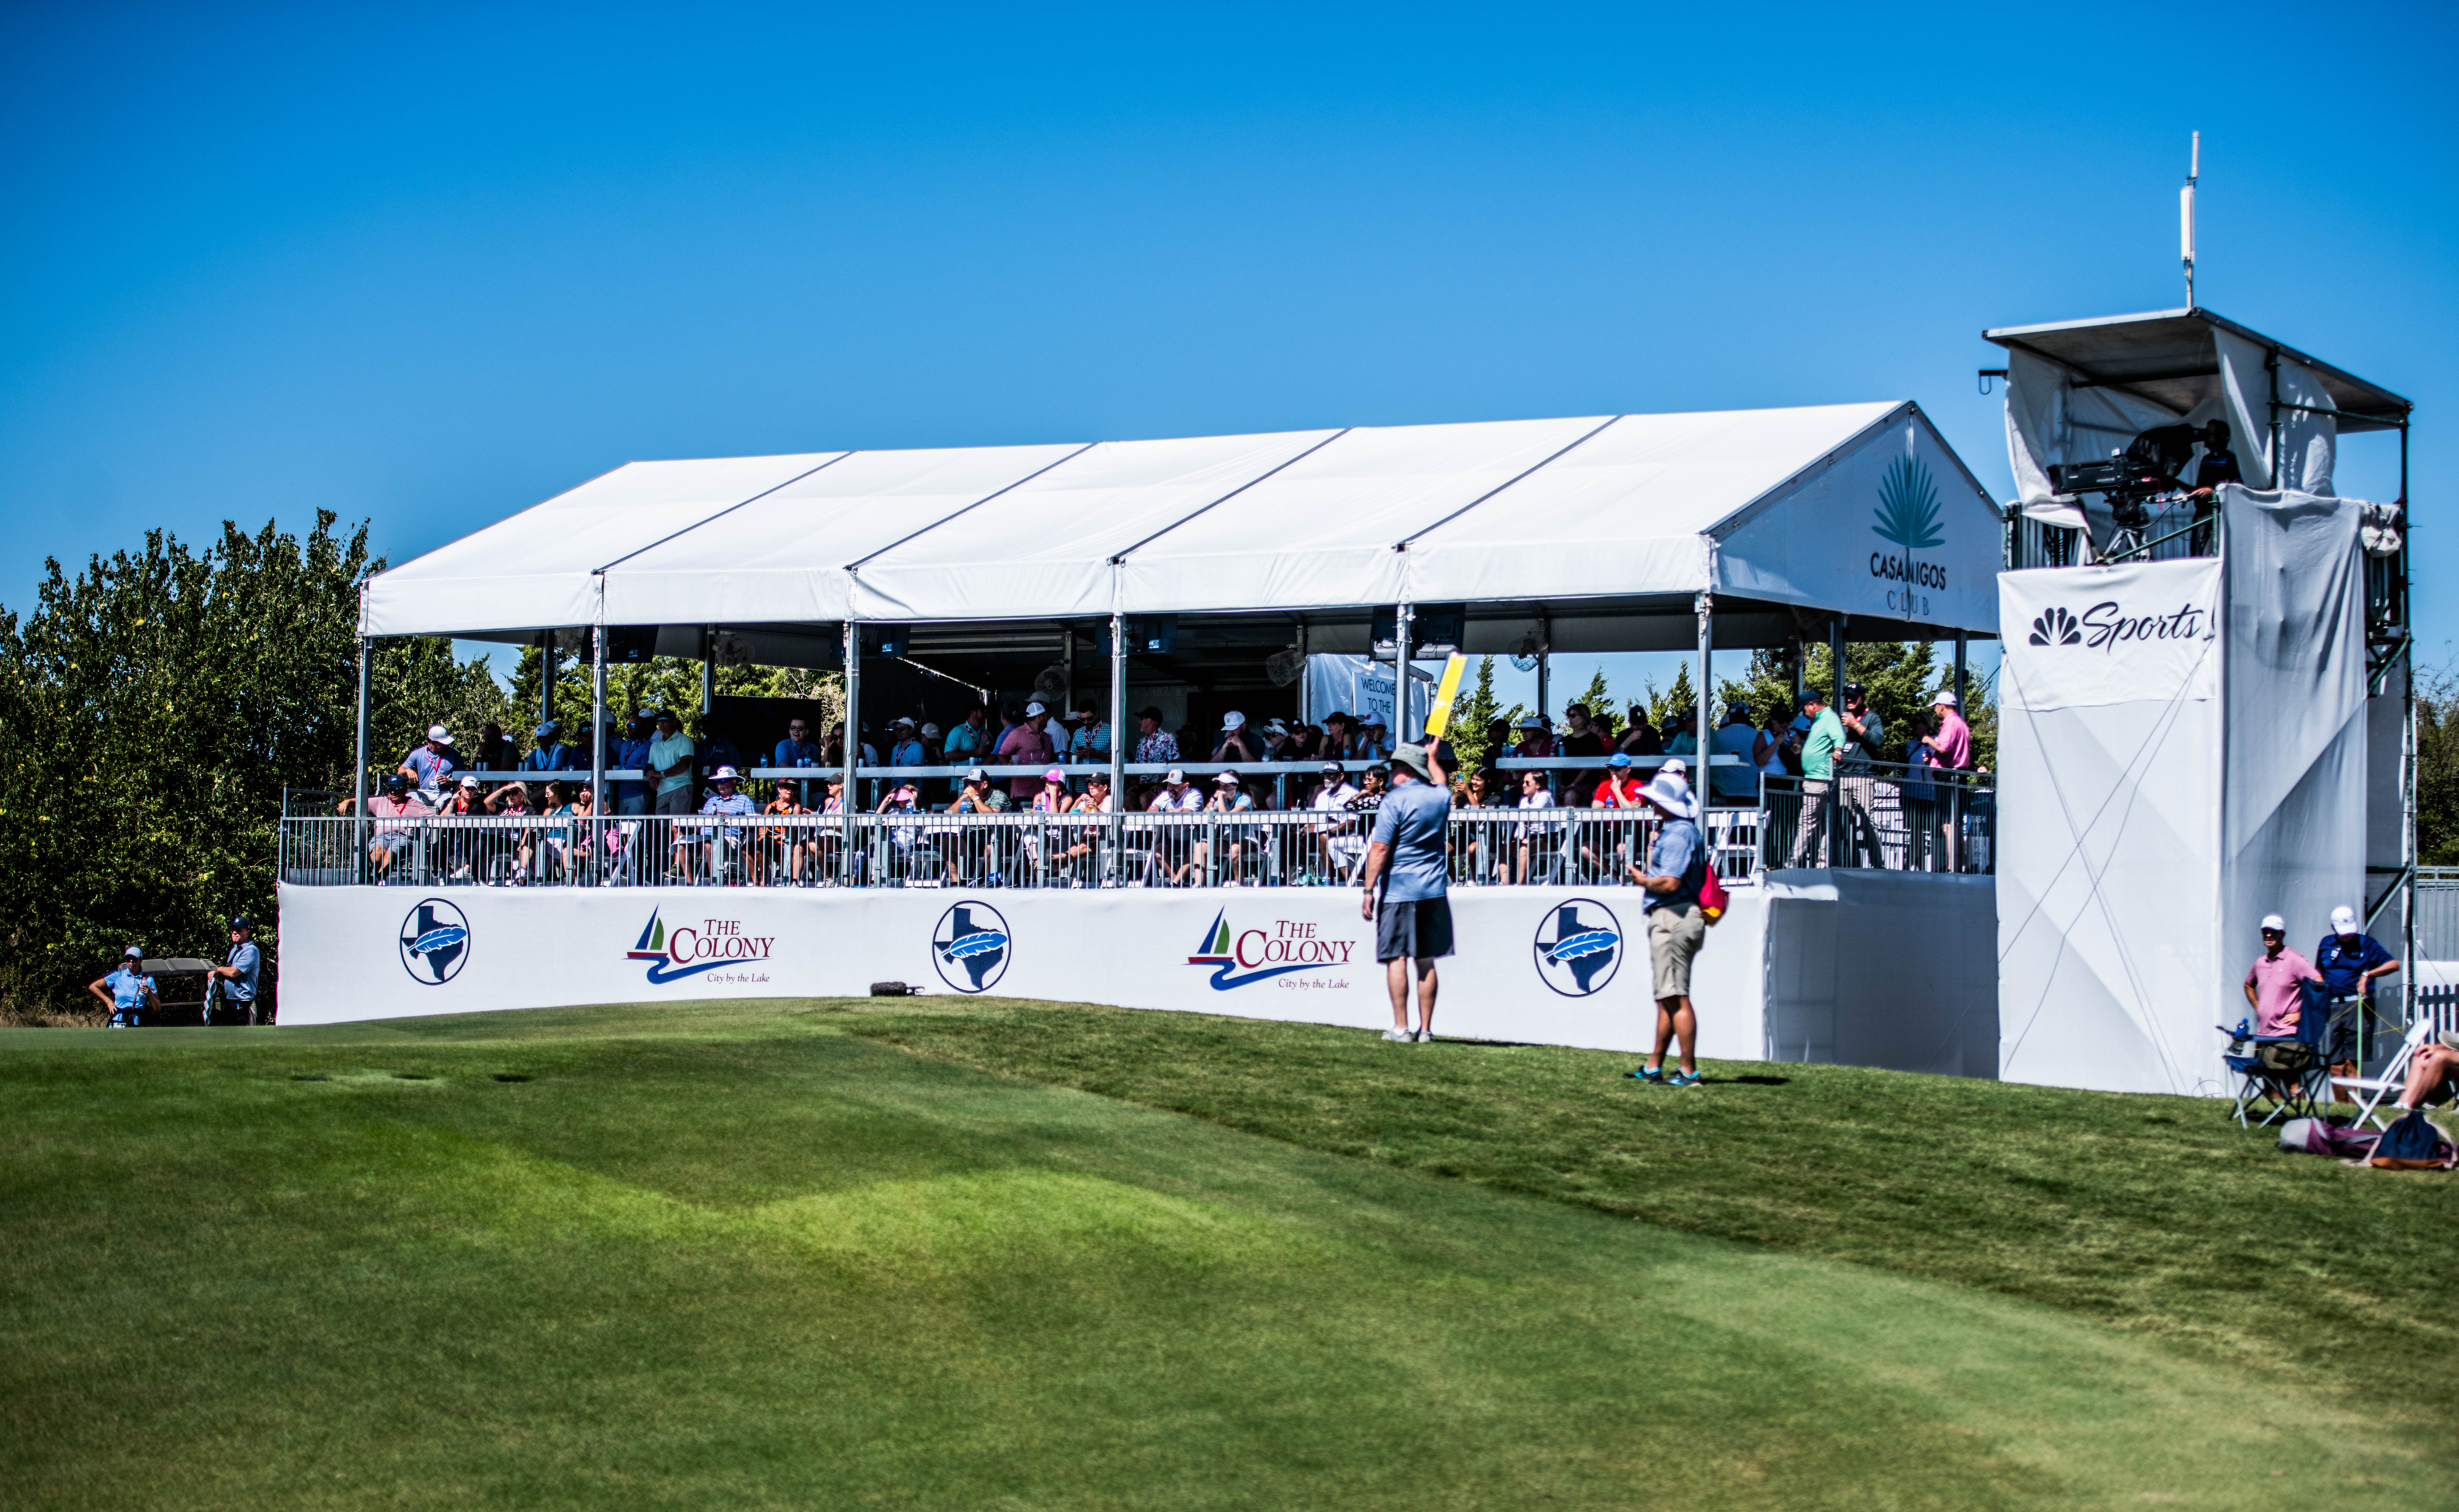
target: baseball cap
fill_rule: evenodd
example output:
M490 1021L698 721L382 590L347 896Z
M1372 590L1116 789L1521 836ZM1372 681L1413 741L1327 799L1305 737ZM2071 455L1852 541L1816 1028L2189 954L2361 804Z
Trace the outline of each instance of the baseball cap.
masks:
M397 771L385 777L383 785L387 790L398 790L408 788L409 779Z
M1616 751L1608 760L1608 764L1609 767L1624 768L1629 767L1632 764L1630 756L1625 752Z
M1524 730L1545 728L1544 723L1538 716L1531 714L1522 719L1516 727Z
M244 914L232 917L228 928L233 931L252 931L252 921Z
M1183 769L1173 767L1168 770L1165 777L1165 784L1174 786L1185 785L1187 780Z
M1043 781L1063 783L1066 779L1063 769L1056 766L1047 769L1043 774Z
M1268 721L1264 727L1268 733L1289 733L1288 726L1282 719L1276 717Z
M1150 719L1160 723L1165 717L1160 709L1156 706L1149 706L1140 711L1138 718L1143 719Z
M2359 925L2358 918L2353 909L2344 905L2334 909L2330 916L2335 933L2345 934L2357 933Z
M1659 769L1661 773L1668 772L1687 778L1688 765L1681 757L1671 757L1662 763Z
M2260 931L2285 933L2285 922L2283 917L2276 914L2264 915L2259 926Z
M541 737L557 732L560 727L559 721L547 720L535 726L534 734ZM431 738L445 738L431 736Z
M900 726L913 727L915 722L910 717L901 716L892 722L892 727Z
M1323 775L1338 776L1342 774L1344 769L1339 762L1326 762L1321 768Z
M427 732L427 740L442 743L449 743L451 738L445 725L438 724L430 726Z
M721 781L739 780L739 774L736 768L729 765L722 765L717 767L712 775L712 781Z
M124 957L142 959L142 952L138 946L133 944L126 947L122 953Z
M1225 732L1242 726L1246 722L1245 718L1242 713L1233 710L1224 714L1222 728Z
M1826 700L1824 695L1816 689L1805 689L1796 697L1797 707L1805 708L1814 704L1824 704Z
M1952 707L1957 706L1958 701L1956 694L1950 689L1942 688L1933 697L1931 703L1933 706L1943 705Z
M987 772L980 766L977 766L969 769L966 779L969 782L982 782L987 781Z
M1028 703L1025 708L1027 718L1047 713L1047 709L1044 704L1037 701Z
M1236 785L1240 780L1234 770L1225 769L1216 775L1214 781L1216 785Z
M1847 682L1843 686L1842 692L1849 696L1861 696L1865 693L1862 685L1854 682Z
M481 786L480 780L473 774L465 774L460 778L459 786L465 788L474 788Z
M926 737L938 737L942 732L940 726L933 723L926 723L920 726L920 733Z

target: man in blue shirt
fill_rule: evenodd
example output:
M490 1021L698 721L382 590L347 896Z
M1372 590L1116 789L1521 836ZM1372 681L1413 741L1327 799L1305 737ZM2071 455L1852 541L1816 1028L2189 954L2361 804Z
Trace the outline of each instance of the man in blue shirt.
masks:
M559 721L548 720L536 725L534 732L536 739L536 746L521 760L518 770L529 772L567 772L575 769L574 748L559 740Z
M1645 870L1629 867L1630 880L1642 889L1658 1013L1655 1047L1643 1067L1628 1075L1647 1083L1691 1088L1699 1084L1694 1055L1697 1020L1690 998L1692 961L1705 939L1706 918L1699 900L1706 874L1707 853L1695 821L1697 808L1685 777L1661 769L1640 796L1663 817ZM1669 1080L1662 1071L1667 1051L1679 1040L1679 1070Z
M789 720L786 738L777 743L771 753L770 766L780 768L820 767L824 763L822 746L809 739L809 725L802 718ZM812 798L808 784L798 785L797 800L809 806Z
M2354 909L2342 905L2331 914L2332 934L2322 937L2312 959L2333 1002L2362 1003L2369 998L2374 979L2398 973L2402 962L2362 929ZM2325 1057L2335 1067L2357 1060L2354 1032L2362 1008L2344 1018L2335 1010ZM2355 1075L2353 1069L2341 1074Z
M635 710L622 738L613 744L610 769L648 770L652 732L648 713ZM639 815L647 813L651 786L647 781L626 781L615 783L613 794L616 813L627 815Z
M252 923L244 914L230 921L231 949L224 964L209 970L208 985L219 988L221 997L249 1024L258 1023L257 1009L261 970L261 953L252 940Z
M138 947L132 945L124 949L122 966L89 985L89 990L112 1008L108 1025L114 1029L137 1026L137 1010L148 1004L158 1013L161 1007L155 979L142 972L142 954Z
M1453 953L1453 928L1448 907L1445 848L1450 801L1446 776L1421 745L1403 744L1391 754L1393 787L1377 810L1363 871L1362 916L1377 925L1377 959L1385 963L1395 1026L1382 1037L1396 1042L1429 1042L1438 986L1436 960ZM1410 962L1415 961L1418 980L1418 1027L1414 1035L1408 1028Z

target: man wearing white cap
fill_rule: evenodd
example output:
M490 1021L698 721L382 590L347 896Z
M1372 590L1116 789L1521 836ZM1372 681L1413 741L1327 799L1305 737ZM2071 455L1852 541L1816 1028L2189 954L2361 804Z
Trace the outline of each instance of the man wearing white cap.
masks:
M2298 983L2304 980L2321 981L2321 976L2307 958L2286 946L2285 920L2277 914L2265 916L2259 927L2264 950L2250 969L2243 983L2244 994L2256 1016L2257 1038L2281 1038L2294 1035L2299 1027L2301 997Z
M1027 704L1023 722L1008 729L998 745L996 755L1003 763L1045 767L1057 759L1057 751L1046 731L1050 716L1046 705L1038 701ZM1040 789L1040 780L1033 776L1021 776L1009 779L1011 800L1020 807L1030 802Z
M1218 762L1241 762L1251 763L1262 759L1253 735L1249 731L1244 714L1233 710L1224 715L1219 743L1212 753L1211 759Z
M1704 941L1707 924L1699 900L1707 867L1706 848L1695 823L1697 808L1685 776L1671 769L1670 762L1641 791L1642 799L1664 817L1645 869L1629 867L1630 880L1647 893L1643 906L1651 960L1652 993L1658 1007L1655 1046L1643 1067L1628 1075L1648 1083L1688 1088L1699 1085L1695 1060L1696 1019L1690 997L1692 963ZM1670 1079L1664 1074L1664 1058L1678 1041L1678 1070Z
M2352 1032L2363 1019L2363 1012L2376 979L2399 972L2402 962L2363 929L2354 909L2343 904L2331 914L2331 932L2320 941L2314 961L2332 1001L2335 1023L2324 1057L2335 1066L2335 1074L2354 1075L2352 1067L2358 1050Z
M1959 699L1953 690L1943 687L1933 696L1932 712L1937 729L1919 741L1930 753L1929 766L1947 772L1971 768L1970 730L1958 709ZM1958 824L1947 786L1937 787L1935 804L1949 816L1941 821L1942 854L1949 871L1960 871Z
M429 727L424 743L411 748L396 769L425 795L425 800L431 808L437 803L447 775L458 768L460 762L446 726L439 724Z
M713 790L705 796L697 812L705 815L750 817L757 813L757 806L750 796L738 790L739 772L732 765L719 765L712 776ZM728 855L740 848L745 830L735 824L697 828L697 837L704 840L707 856L707 881L722 880ZM689 831L677 841L677 858L686 884L693 880Z

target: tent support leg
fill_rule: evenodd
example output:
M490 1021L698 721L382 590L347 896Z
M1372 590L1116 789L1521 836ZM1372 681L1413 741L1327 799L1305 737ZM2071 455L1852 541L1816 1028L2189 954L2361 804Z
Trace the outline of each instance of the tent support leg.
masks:
M696 736L697 741L704 742L712 737L709 723L713 706L713 678L714 626L703 626L701 636L701 727Z
M1393 739L1396 745L1410 740L1410 687L1409 681L1414 644L1413 605L1402 600L1396 607L1396 680Z
M1548 714L1548 705L1550 660L1550 616L1541 615L1539 621L1539 649L1537 676L1536 712L1542 717Z
M1958 713L1962 714L1966 696L1968 640L1966 635L1960 633L1955 638L1952 689L1956 697Z
M1694 799L1703 808L1713 792L1711 770L1713 727L1712 714L1713 693L1712 670L1713 637L1713 594L1703 591L1694 599L1697 623L1697 679L1698 704L1695 715L1697 747Z
M859 706L860 624L850 619L843 627L844 640L845 692L842 791L841 860L845 885L855 886L859 878L859 858L856 850L858 799L857 777L861 750Z
M541 632L541 674L538 723L544 724L554 719L557 652L556 632L550 629Z
M592 628L592 704L590 786L593 814L603 814L605 810L604 788L607 752L606 688L604 650L605 632L602 624Z
M357 816L353 870L365 880L368 844L367 814L369 784L370 704L373 641L362 636L359 644L359 655L355 746L355 773L353 783L353 814Z
M1111 732L1109 756L1111 825L1109 837L1112 854L1111 877L1124 885L1124 815L1126 804L1124 767L1125 761L1126 727L1125 692L1126 655L1124 638L1124 616L1115 612L1110 619L1109 721Z

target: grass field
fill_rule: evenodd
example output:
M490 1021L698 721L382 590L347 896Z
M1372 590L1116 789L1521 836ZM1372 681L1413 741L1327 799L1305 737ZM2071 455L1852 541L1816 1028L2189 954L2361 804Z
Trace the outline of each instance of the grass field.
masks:
M1620 1082L1618 1058L1537 1047L1387 1045L1356 1031L978 1001L578 1010L287 1031L24 1032L0 1037L0 1494L9 1506L1848 1507L2450 1505L2459 1498L2459 1415L2448 1403L2459 1187L2277 1155L2204 1102L2059 1093L1822 1067L1711 1064L1712 1086L1682 1094Z

